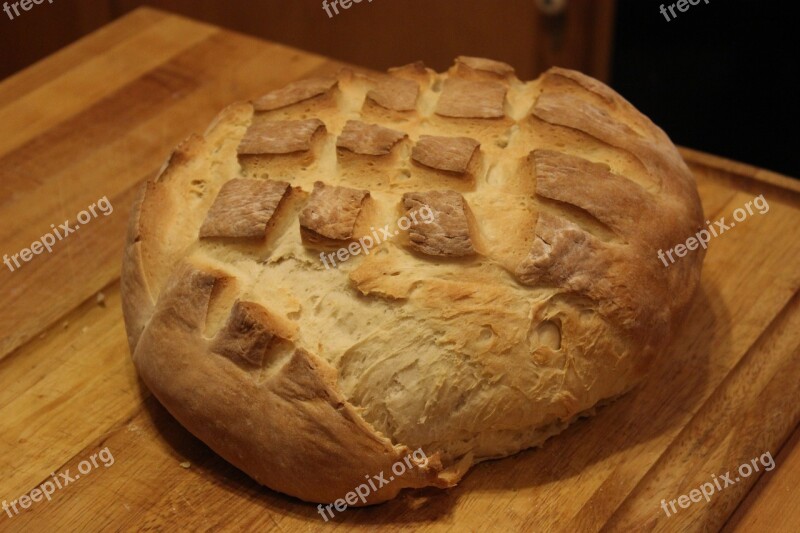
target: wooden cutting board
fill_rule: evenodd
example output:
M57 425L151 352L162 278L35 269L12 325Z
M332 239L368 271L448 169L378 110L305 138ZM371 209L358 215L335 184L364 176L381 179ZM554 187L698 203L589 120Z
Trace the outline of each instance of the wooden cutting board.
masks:
M800 473L798 435L800 379L800 185L773 173L688 150L683 151L695 172L708 218L717 221L762 193L770 205L767 214L755 214L711 242L699 294L670 352L657 363L648 383L537 449L477 466L456 489L422 491L374 508L348 510L326 525L314 506L265 490L231 467L177 425L137 379L129 355L120 309L119 274L124 231L136 184L152 176L173 145L192 132L202 131L216 112L230 102L253 97L302 76L334 72L341 66L330 60L144 8L0 84L0 253L17 253L50 229L106 196L115 210L91 221L54 248L13 272L0 264L0 500L13 501L51 479L50 473L86 474L17 515L0 514L0 530L241 530L314 531L321 529L460 531L711 530L719 528L797 531L800 523L795 487ZM659 505L769 451L777 468L755 474L668 518ZM85 470L90 458L107 449L105 461Z

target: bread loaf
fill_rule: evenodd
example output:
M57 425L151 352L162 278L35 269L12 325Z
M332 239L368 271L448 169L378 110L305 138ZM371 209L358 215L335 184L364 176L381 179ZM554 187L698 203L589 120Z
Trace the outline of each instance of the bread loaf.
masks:
M269 488L309 501L331 503L417 449L427 457L358 504L391 500L402 488L453 487L475 462L507 456L540 444L601 402L620 396L636 384L675 331L676 321L698 284L703 253L700 249L665 269L656 253L693 234L704 220L693 176L665 133L604 84L574 71L554 67L532 82L520 82L509 65L485 59L463 57L444 75L415 64L368 76L343 70L338 76L304 80L224 110L202 136L193 135L176 148L157 177L144 185L134 207L127 239L122 282L126 324L135 365L145 384L181 424L230 462Z

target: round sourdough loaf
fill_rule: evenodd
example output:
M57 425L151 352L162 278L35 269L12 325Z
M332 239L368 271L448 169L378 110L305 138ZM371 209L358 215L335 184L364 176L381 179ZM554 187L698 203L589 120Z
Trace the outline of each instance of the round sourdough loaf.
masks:
M350 72L298 81L249 103L234 104L222 112L203 136L191 136L174 151L157 178L144 185L134 207L127 239L122 282L125 318L133 359L143 381L177 420L223 457L267 487L310 501L332 503L382 471L388 481L393 463L420 449L390 483L372 488L366 503L385 502L405 487L452 487L474 463L536 446L603 401L622 394L638 382L667 339L698 284L703 254L697 250L666 268L656 255L693 235L704 220L693 176L665 133L604 84L575 71L553 68L533 82L520 82L509 65L485 59L462 57L443 75L415 63L378 75Z

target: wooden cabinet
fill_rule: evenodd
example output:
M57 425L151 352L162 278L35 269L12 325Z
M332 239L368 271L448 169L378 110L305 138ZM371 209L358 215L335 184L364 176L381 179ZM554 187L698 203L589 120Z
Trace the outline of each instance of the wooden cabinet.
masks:
M608 78L613 28L614 0L363 0L328 17L321 0L226 0L150 0L76 0L69 3L42 4L15 20L1 21L0 45L4 49L0 73L5 76L50 53L97 27L144 4L174 12L263 38L368 67L381 69L422 59L430 66L439 69L447 68L456 55L480 55L506 61L515 66L521 77L531 78L552 64L576 68L602 79Z

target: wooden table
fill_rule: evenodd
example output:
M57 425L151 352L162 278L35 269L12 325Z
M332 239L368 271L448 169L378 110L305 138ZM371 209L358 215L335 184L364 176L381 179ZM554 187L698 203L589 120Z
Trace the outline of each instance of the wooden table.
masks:
M798 531L800 522L796 484L800 479L800 334L800 238L800 185L786 177L688 150L683 151L696 173L708 218L726 217L755 196L764 194L771 208L711 242L699 295L686 318L686 328L645 385L536 450L478 466L453 491L419 491L378 507L348 511L326 526L314 507L262 488L217 457L176 423L138 381L129 356L120 310L119 279L122 242L136 184L152 176L173 145L190 133L202 131L216 112L229 102L253 97L305 75L333 72L340 67L327 59L144 8L0 84L0 253L14 254L57 225L106 195L115 209L13 272L4 266L0 275L0 500L13 501L68 469L72 478L94 456L98 467L17 515L0 514L0 530L259 529L312 532L322 528L455 531L698 530L708 529ZM659 505L662 499L672 499L769 451L778 467L753 475L668 518ZM115 461L98 462L98 452L107 448Z

